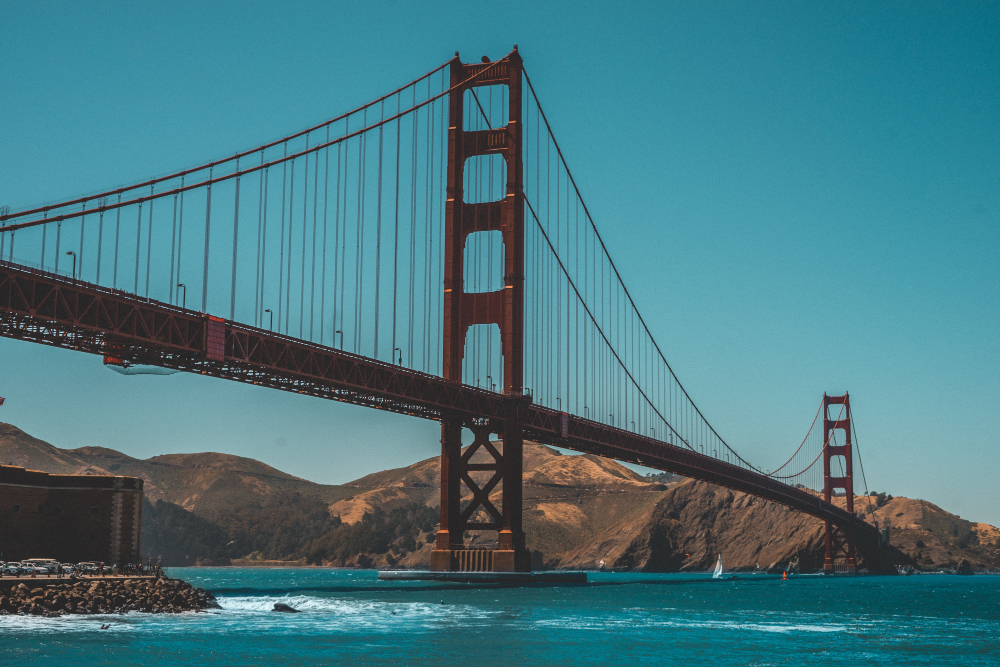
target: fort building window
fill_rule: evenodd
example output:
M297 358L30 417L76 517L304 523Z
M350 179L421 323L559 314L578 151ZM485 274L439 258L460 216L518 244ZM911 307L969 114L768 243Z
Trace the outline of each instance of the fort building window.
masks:
M90 515L93 516L99 516L100 514L100 507L98 506L91 506L89 510Z
M14 503L13 506L13 513L15 514L19 514L20 512L21 507L19 503Z

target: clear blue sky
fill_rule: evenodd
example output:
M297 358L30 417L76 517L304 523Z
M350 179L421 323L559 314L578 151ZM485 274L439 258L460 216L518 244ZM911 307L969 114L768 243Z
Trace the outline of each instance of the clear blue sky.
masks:
M850 390L869 487L932 501L967 518L1000 524L996 417L1000 388L1000 3L504 3L40 3L7 0L0 7L0 204L20 207L96 190L237 152L333 116L390 90L461 52L466 60L502 56L516 41L586 199L646 318L680 377L716 428L752 461L777 464L800 442L823 392ZM61 447L104 445L137 456L212 450L250 456L315 481L337 483L438 453L436 424L280 392L194 376L122 377L103 368L98 357L0 339L0 418Z

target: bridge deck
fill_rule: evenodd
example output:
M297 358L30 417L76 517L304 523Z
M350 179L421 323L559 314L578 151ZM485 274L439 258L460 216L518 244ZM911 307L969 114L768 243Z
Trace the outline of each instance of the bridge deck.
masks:
M503 395L231 321L223 321L192 310L6 262L0 260L0 332L2 336L119 358L127 362L153 365L281 389L436 420L444 416L495 421L499 427L519 402ZM608 425L527 403L524 407L524 437L534 441L643 465L716 484L771 500L854 531L860 538L877 539L875 527L809 492L709 456ZM224 333L224 350L210 343L211 334Z

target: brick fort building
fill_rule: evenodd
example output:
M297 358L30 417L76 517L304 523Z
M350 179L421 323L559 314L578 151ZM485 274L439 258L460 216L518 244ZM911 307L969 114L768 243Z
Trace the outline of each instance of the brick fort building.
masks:
M61 562L101 561L109 565L139 562L141 556L141 529L143 490L143 479L123 476L50 474L14 466L0 464L0 560L15 561L31 558L53 558Z

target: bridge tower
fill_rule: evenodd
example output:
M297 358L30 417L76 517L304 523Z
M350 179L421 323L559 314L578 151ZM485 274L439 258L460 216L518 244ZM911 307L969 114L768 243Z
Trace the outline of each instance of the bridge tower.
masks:
M836 490L843 490L846 495L846 512L854 514L852 435L849 394L845 392L844 396L829 396L824 393L823 406L825 447L823 452L824 466L824 500L830 504ZM852 529L837 526L827 519L825 523L825 552L824 573L832 573L837 569L835 561L843 562L843 570L852 574L856 571L855 548L855 536ZM843 476L833 476L831 463L837 457L843 457L843 467L838 466L838 472L842 472ZM842 445L832 445L837 430L843 430ZM830 406L844 406L834 410L839 413L831 419Z
M431 561L431 570L529 571L531 566L522 526L522 408L531 399L523 393L524 262L524 218L522 158L522 63L516 49L501 61L464 64L457 53L450 66L449 122L444 252L444 298L443 375L446 381L461 382L466 335L471 325L494 324L500 328L503 363L503 391L509 405L504 423L467 420L445 414L442 420L441 487L441 523ZM504 277L502 290L470 294L464 291L464 249L469 235L485 231L500 231L504 248ZM464 194L465 161L473 156L500 154L506 162L506 194L501 200L467 204ZM479 131L464 130L465 93L477 86L508 86L508 125ZM463 533L476 530L495 530L499 535L495 551L466 549ZM475 471L493 472L489 480L480 488L469 474ZM474 442L462 453L462 429L468 427L474 434ZM471 463L472 455L483 449L494 459L491 463ZM499 511L489 496L502 481L502 505ZM463 509L461 505L463 483L472 494L472 501ZM500 433L503 443L502 452L489 440L492 433ZM471 520L486 513L487 521Z

